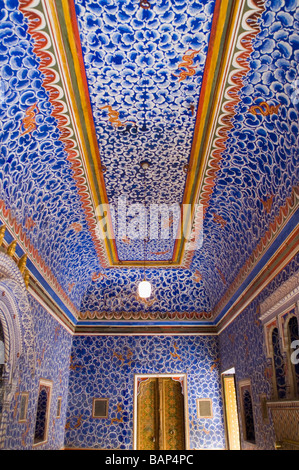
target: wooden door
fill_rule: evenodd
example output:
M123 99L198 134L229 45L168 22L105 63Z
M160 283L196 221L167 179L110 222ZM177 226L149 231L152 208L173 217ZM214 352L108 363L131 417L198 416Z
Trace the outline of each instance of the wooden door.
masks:
M169 377L154 377L144 380L140 385L137 401L137 448L140 450L185 450L184 398L181 383Z
M140 384L139 389L139 393L137 403L137 450L159 450L159 434L158 430L159 426L159 416L158 414L159 406L157 380L156 378L150 378Z

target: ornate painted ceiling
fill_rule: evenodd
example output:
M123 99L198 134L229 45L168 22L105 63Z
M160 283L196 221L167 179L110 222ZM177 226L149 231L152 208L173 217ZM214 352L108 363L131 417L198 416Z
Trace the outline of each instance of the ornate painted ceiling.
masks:
M86 327L98 325L155 324L213 325L241 295L250 296L250 286L259 271L261 286L270 277L264 267L270 265L273 273L294 253L298 242L294 232L297 222L298 181L299 41L299 6L297 0L97 0L0 0L0 100L1 128L0 185L1 221L6 227L4 245L17 240L16 258L27 253L31 292L54 304L71 323ZM153 285L152 296L144 302L137 296L137 285L144 275ZM288 247L287 255L280 253L284 242ZM150 164L146 171L140 164L145 160Z

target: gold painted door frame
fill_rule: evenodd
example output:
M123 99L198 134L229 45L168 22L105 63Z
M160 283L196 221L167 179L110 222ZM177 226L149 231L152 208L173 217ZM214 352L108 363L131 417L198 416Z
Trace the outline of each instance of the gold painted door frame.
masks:
M183 378L173 377L149 376L145 376L138 380L136 388L135 407L135 448L139 450L186 450L185 420L185 410L184 383Z
M227 442L229 450L240 450L240 440L239 423L237 403L236 394L235 379L235 375L225 375L225 373L222 377L223 387L224 405L226 428Z

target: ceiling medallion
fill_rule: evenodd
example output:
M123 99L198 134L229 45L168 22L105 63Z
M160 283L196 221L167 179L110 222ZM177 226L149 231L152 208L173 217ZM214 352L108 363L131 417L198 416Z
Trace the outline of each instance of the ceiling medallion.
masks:
M150 167L151 163L149 161L145 160L144 160L140 162L140 165L143 170L147 170Z

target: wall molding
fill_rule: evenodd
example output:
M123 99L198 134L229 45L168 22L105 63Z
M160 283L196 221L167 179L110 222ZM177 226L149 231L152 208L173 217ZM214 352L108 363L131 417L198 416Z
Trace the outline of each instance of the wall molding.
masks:
M286 281L269 296L265 301L260 304L260 312L261 314L259 318L263 323L269 320L274 316L280 313L287 308L295 304L299 301L299 272L292 276Z

